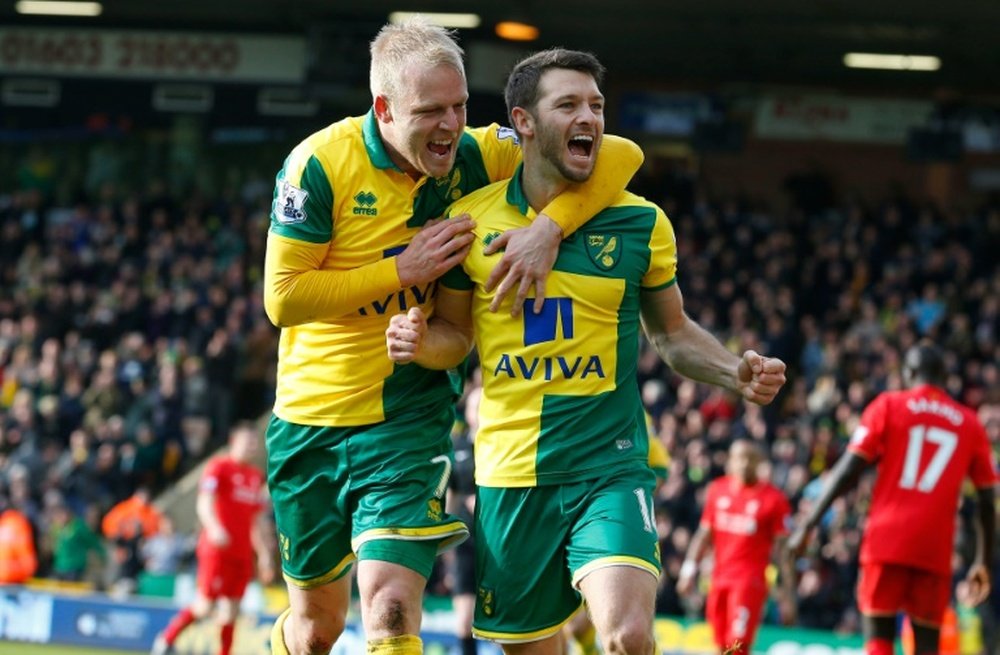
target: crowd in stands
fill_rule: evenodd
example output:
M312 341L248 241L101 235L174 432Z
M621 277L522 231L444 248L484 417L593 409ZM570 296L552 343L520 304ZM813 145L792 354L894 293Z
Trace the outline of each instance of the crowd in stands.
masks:
M52 202L44 181L30 176L16 191L0 192L0 505L20 511L33 528L38 557L37 574L92 581L105 586L145 568L148 552L157 552L153 537L162 533L160 521L146 517L138 533L129 522L108 521L115 504L160 491L224 441L230 425L243 418L257 418L268 411L272 398L278 332L265 318L259 288L271 197L253 185L213 199L194 193L179 198L169 193L155 180L142 192L127 192L109 183L65 206ZM111 579L89 572L110 569Z
M131 559L146 567L150 551L158 553L157 566L177 566L178 552L153 540L162 528L144 526L142 539L103 531L111 550L97 538L116 503L162 488L222 441L231 422L267 413L272 395L277 331L264 318L259 287L271 197L269 184L254 184L213 198L196 191L176 198L154 183L137 194L107 185L70 206L55 206L35 187L0 192L0 505L18 510L31 524L38 549L38 575L85 577L87 562ZM769 453L768 474L801 513L817 495L824 473L841 454L864 406L880 391L899 387L900 354L920 337L930 337L949 349L949 392L977 410L995 446L1000 447L1000 204L967 211L938 208L895 197L874 205L794 196L781 212L704 197L696 184L680 187L665 180L636 179L636 190L667 209L677 235L680 283L688 313L737 352L750 347L789 363L789 383L773 405L763 409L673 375L649 348L640 353L641 394L671 459L668 478L657 500L664 569L658 611L698 616L701 605L678 598L673 588L690 537L697 525L706 483L724 470L727 447L735 436L750 436ZM857 631L854 590L865 497L872 486L870 476L831 509L809 556L799 562L799 618L804 627ZM960 538L955 558L957 574L969 561L969 542ZM74 562L58 551L72 542ZM1000 613L996 592L992 612Z
M774 405L762 409L672 374L649 349L643 352L640 361L642 394L672 459L669 476L659 498L664 574L658 610L672 614L698 613L702 607L686 605L672 590L690 536L697 526L707 481L722 473L730 440L741 435L756 439L769 455L769 478L786 493L800 517L818 495L825 473L843 452L865 406L878 392L900 387L899 366L902 353L920 338L929 337L949 350L948 392L977 410L995 448L1000 448L1000 281L1000 205L992 204L967 212L945 210L895 197L873 206L851 203L816 202L815 194L792 196L790 210L780 214L743 206L740 202L711 203L696 193L665 198L656 179L639 185L669 212L677 234L680 283L689 313L737 352L750 347L789 363L789 383ZM799 562L799 624L809 627L855 631L859 624L854 602L858 548L873 477L868 474L856 490L837 502L827 515L809 557ZM970 563L972 545L966 533L955 552L956 576ZM997 615L1000 598L995 592L987 614Z

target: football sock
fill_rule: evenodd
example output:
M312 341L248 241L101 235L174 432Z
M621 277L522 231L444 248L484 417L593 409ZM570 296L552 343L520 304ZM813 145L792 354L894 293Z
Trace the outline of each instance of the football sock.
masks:
M168 645L172 646L180 633L196 619L190 608L185 607L172 618L164 632L164 639Z
M877 638L873 638L866 642L865 647L865 651L866 655L893 655L893 644L891 640Z
M276 619L271 632L271 651L272 655L290 655L284 640L283 631L283 625L291 612L291 608L287 608Z
M367 641L367 655L421 655L423 651L421 639L414 635L404 635Z
M219 655L230 655L234 638L234 623L229 623L221 626L220 637L220 646Z

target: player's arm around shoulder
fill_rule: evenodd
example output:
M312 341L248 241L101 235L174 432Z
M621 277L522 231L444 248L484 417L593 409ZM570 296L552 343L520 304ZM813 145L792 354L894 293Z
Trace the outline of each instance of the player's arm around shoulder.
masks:
M572 185L543 209L542 213L559 226L563 237L570 235L601 211L616 202L644 161L644 154L638 145L626 138L605 133L597 155L593 172L587 181Z

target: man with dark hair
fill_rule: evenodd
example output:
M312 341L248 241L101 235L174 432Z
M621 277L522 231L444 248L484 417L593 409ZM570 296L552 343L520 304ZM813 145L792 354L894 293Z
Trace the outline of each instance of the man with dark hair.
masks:
M475 452L477 495L477 602L473 626L476 636L501 643L506 654L553 655L561 651L561 629L586 602L605 651L610 655L649 655L653 650L653 610L660 567L652 497L656 477L647 463L648 435L636 380L641 319L649 338L664 359L680 374L735 390L752 402L769 403L784 383L784 363L748 351L738 358L686 315L676 280L676 249L671 225L658 206L625 192L561 245L540 312L523 311L518 319L490 312L487 282L493 259L476 246L462 264L442 278L431 326L419 309L394 316L385 336L392 361L446 370L464 357L475 338L482 364L483 387ZM514 67L506 94L511 121L522 142L524 162L510 181L487 186L452 206L450 213L476 216L476 242L487 243L507 229L530 225L540 209L563 189L590 176L604 135L604 98L598 86L604 67L589 53L554 49L532 55Z
M290 605L276 620L271 641L274 655L312 655L329 652L344 628L351 595L349 572L356 562L363 625L370 655L419 655L423 592L436 555L467 537L465 524L443 510L444 495L453 460L451 439L457 376L416 366L395 367L382 350L390 315L414 307L432 311L438 276L462 261L473 242L471 219L437 221L451 202L490 182L510 178L522 155L512 131L495 125L471 130L466 126L467 85L461 49L448 31L418 19L384 27L372 42L370 79L373 104L367 115L342 119L304 139L289 155L277 179L264 272L264 306L273 323L281 328L275 405L267 432L268 476ZM643 157L636 146L620 138L617 158L609 147L591 182L569 188L544 209L550 215L527 230L496 235L489 247L506 249L493 274L501 279L491 307L497 311L507 289L516 302L503 304L517 314L530 287L536 288L539 304L559 240L617 197Z
M872 655L892 655L897 613L905 612L913 622L916 655L938 653L941 622L951 597L951 568L956 510L964 478L970 477L978 492L976 556L966 575L968 593L963 602L976 606L988 597L991 586L990 568L995 521L994 486L998 478L986 432L973 411L950 398L944 388L947 373L942 352L934 345L923 341L906 351L902 371L904 390L882 392L866 408L852 436L848 450L837 463L820 496L788 541L789 555L799 555L805 550L810 534L834 499L853 487L867 464L877 463L877 474L860 554L861 568L857 596L866 642L866 652Z
M760 447L750 439L738 439L730 446L725 475L708 484L704 509L699 526L691 541L677 584L678 594L688 594L694 589L700 562L710 545L715 556L706 607L706 615L720 653L750 654L768 590L765 572L772 552L778 555L787 535L791 509L783 493L771 483L759 479L758 471L762 458ZM777 557L782 561L780 610L784 623L794 622L794 570L785 558Z

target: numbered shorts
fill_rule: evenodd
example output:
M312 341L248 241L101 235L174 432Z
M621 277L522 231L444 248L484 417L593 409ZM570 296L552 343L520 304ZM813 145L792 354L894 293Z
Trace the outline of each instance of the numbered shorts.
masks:
M476 507L477 597L473 627L475 636L507 644L542 640L557 632L581 606L581 597L576 587L585 575L604 566L623 565L638 567L658 578L660 566L651 494L654 483L653 473L642 464L635 469L577 483L524 488L479 488Z
M731 651L740 655L749 653L762 615L762 611L767 597L767 587L765 582L722 586L718 585L713 581L706 602L706 618L712 629L715 642L721 651Z
M254 564L253 559L234 559L225 552L215 549L200 548L196 551L197 565L196 583L198 591L206 598L214 600L220 598L241 599L247 586L254 574Z
M304 589L327 583L345 574L356 557L392 561L428 576L437 553L464 540L469 532L461 521L443 512L444 497L453 462L450 432L455 418L451 403L404 415L379 424L342 428L296 425L273 416L266 432L269 488L274 508L283 573L287 581Z
M940 626L951 597L951 579L949 575L901 565L869 562L862 564L858 580L857 599L859 609L864 615L875 616L886 615L895 616L900 611L905 612L916 622L923 625Z

